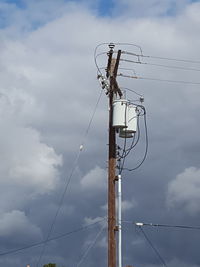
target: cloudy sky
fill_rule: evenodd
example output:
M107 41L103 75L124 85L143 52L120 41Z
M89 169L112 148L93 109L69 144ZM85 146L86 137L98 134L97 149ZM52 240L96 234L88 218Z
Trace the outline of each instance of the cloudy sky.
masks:
M127 75L135 74L139 77L166 80L164 81L119 78L120 86L129 88L144 96L147 113L147 119L149 143L148 156L144 164L137 171L131 172L123 171L123 220L178 225L200 226L200 164L199 160L200 146L199 102L200 94L200 49L200 1L182 0L73 0L0 0L0 163L0 265L6 267L31 265L37 267L49 262L55 262L60 266L103 266L107 265L106 242L106 230L101 220L106 216L107 189L108 98L103 92L91 124L91 120L101 89L96 78L97 72L94 60L94 50L99 43L132 43L141 47L144 55L167 58L186 59L191 61L161 60L157 58L141 58L144 65L122 62L119 66L132 70L119 70ZM199 247L200 241L200 231L168 228L147 228L143 230L169 267L196 267L200 265ZM123 223L123 265L132 265L140 267L161 266L162 263L139 230L133 224ZM126 167L134 168L141 159L145 148L144 127L141 126L141 139L137 149L130 153L125 163ZM56 219L49 238L53 238L92 224L89 228L48 242L45 249L40 245L8 254L8 252L41 242L47 238L56 214ZM98 58L99 67L105 67L108 58L104 55ZM138 48L131 46L118 46L124 50L138 53ZM127 98L134 100L138 97L127 90ZM108 51L107 44L99 48L99 53ZM83 142L83 151L78 149ZM180 83L167 81L185 81Z

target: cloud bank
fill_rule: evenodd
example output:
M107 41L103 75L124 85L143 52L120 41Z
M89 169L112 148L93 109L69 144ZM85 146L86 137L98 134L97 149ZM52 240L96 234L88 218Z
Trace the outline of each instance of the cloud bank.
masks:
M0 20L0 129L0 185L1 190L0 211L1 252L46 237L50 223L59 205L59 200L74 163L75 155L79 148L101 89L97 82L93 54L95 46L100 43L113 41L135 43L142 46L144 54L197 60L199 48L199 22L200 2L192 3L188 1L131 1L119 0L114 2L110 15L100 17L96 7L89 2L43 1L23 1L23 7L3 1L0 8L5 17ZM123 173L124 220L197 225L199 221L199 143L199 88L189 84L174 84L143 80L127 80L118 78L120 85L131 88L144 95L148 121L149 143L148 159L136 173ZM107 151L107 97L103 96L88 134L85 138L85 145L72 179L54 228L53 235L60 234L105 216ZM153 232L149 230L148 234L153 240L169 266L198 266L198 238L191 233ZM97 230L94 226L90 234L84 232L49 244L41 264L55 261L60 265L71 265L78 262L77 252L83 252L86 243L92 240ZM147 266L155 266L160 263L144 241L132 232L132 227L124 226L124 265ZM158 68L147 65L126 65L134 70L138 76L158 78L168 80L181 80L199 82L198 71L180 71L168 68ZM0 259L2 266L11 267L14 263L22 266L28 263L32 266L37 262L41 247ZM105 232L91 256L85 259L88 266L106 264ZM131 155L126 162L127 166L135 167L143 150L142 143L139 150ZM174 66L199 69L198 65L179 63ZM100 67L105 67L107 58L99 60ZM136 97L129 94L130 99ZM164 65L171 65L170 61Z

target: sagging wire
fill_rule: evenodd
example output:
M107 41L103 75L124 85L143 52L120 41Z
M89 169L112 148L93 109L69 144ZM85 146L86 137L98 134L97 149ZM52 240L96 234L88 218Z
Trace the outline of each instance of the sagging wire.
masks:
M116 43L112 42L110 43L101 43L95 47L94 54L94 61L98 71L98 74L103 75L103 74L100 67L98 66L97 57L99 57L99 56L107 54L107 52L104 52L106 51L97 54L98 49L102 46L109 45L111 45L116 46L114 45L121 46L130 46L135 47L139 49L140 53L139 55L141 56L143 55L142 48L138 45L131 43L118 43L120 42ZM117 51L113 51L113 53L117 53Z
M143 98L139 100L141 102L145 101L143 99L144 99L143 95L140 94L134 90L126 87L120 87L120 89L126 90L131 92L139 96L141 97L139 98ZM141 100L142 100L143 101L141 101Z
M127 157L131 150L138 144L140 137L140 125L139 127L140 123L140 116L138 113L137 118L137 140L136 137L136 132L134 135L130 148L129 147L126 151L125 157Z
M145 141L146 145L144 155L142 160L136 167L132 168L124 168L124 170L133 171L141 167L141 166L144 162L146 159L148 151L148 145L149 147L148 142L148 136L147 125L146 114L146 110L144 114L144 118L145 134Z
M128 155L133 148L138 144L140 138L140 134L139 117L140 117L138 113L137 118L137 140L136 138L136 134L134 134L134 136L132 140L131 146L127 149L126 148L126 139L127 139L125 135L124 148L122 152L122 155L119 154L118 157L119 165L118 169L119 167L119 174L121 174L124 168L123 169L125 161L125 160ZM121 165L121 160L123 160L123 161ZM135 141L136 139L136 143Z
M59 235L53 237L48 239L47 242L49 242L63 238L67 236L69 236L75 233L77 233L81 231L85 230L101 222L106 220L107 218L104 217L104 218L95 222L84 226L73 230ZM0 253L0 256L8 255L12 254L29 249L35 247L39 246L45 243L47 241L45 240L43 241L42 241L30 244L23 247L10 250L6 251Z
M143 56L143 52L141 46L131 43L127 43L113 42L109 42L105 43L101 43L97 45L95 49L94 54L95 55L97 54L97 50L98 50L100 46L107 45L127 46L131 46L135 47L139 49L140 53L140 54L138 55ZM137 55L136 53L135 55Z
M136 133L134 134L131 145L128 149L124 149L127 147L125 146L126 140L127 139L125 136L124 147L122 155L119 154L118 157L119 167L118 165L119 173L120 174L121 174L124 168L125 160L128 155L133 148L138 144L140 138L140 134L139 119L139 114L137 117L137 140L136 137ZM121 165L121 160L123 160L122 164Z
M143 112L139 112L137 116L137 140L135 137L136 134L134 135L131 146L127 149L126 148L126 137L124 142L124 146L121 156L119 153L118 157L118 159L119 165L118 163L119 174L121 174L123 170L132 171L133 171L139 168L144 162L147 156L148 150L148 137L147 124L146 115L146 111L145 107L141 105L136 105L141 108ZM143 116L144 118L145 136L145 141L146 145L145 146L145 150L144 155L141 161L136 167L132 168L124 168L125 160L126 158L129 154L136 146L138 143L140 139L140 116ZM122 163L121 161L122 159Z

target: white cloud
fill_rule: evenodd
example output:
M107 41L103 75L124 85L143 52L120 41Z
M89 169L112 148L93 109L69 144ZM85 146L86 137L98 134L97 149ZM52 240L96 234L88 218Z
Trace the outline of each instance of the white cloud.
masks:
M85 217L84 220L84 225L89 225L94 223L94 224L99 222L99 224L104 225L105 225L105 221L103 217L94 217L96 218L89 217Z
M107 174L105 170L97 166L96 167L88 172L81 180L81 185L83 190L88 190L92 192L100 192L105 190L107 185Z
M0 156L1 165L0 170L0 183L4 184L7 183L19 186L25 188L29 189L31 194L43 193L53 189L57 185L58 173L57 168L62 162L61 156L58 156L53 149L40 141L39 133L35 130L15 125L14 122L0 121L1 128L0 137L0 146L2 152Z
M190 1L188 0L162 0L164 1L156 0L147 0L149 1L141 0L118 0L116 2L117 4L116 8L119 13L120 8L124 13L125 14L130 16L130 15L138 17L145 16L161 16L170 15L174 14L183 10Z
M169 207L173 207L180 206L184 209L193 214L200 211L200 169L198 169L194 167L190 167L185 169L182 173L178 174L175 179L170 182L168 186L167 202Z
M133 199L131 201L127 200L123 200L122 203L122 212L125 212L134 208L137 206L137 202ZM102 206L101 205L101 209L105 211L107 211L108 207L108 205L106 204ZM116 203L116 208L118 207L118 203Z
M123 201L122 202L122 211L125 211L123 212L133 209L135 207L136 207L137 204L136 203L133 199L132 201L125 200Z
M100 239L98 243L97 241L97 246L101 248L106 249L108 246L107 240L107 236L106 235Z
M0 234L1 238L4 237L9 237L9 238L13 236L21 237L21 240L25 240L25 239L30 242L30 239L34 240L39 240L42 238L42 234L40 228L32 224L26 216L24 212L17 210L13 210L13 211L5 213L0 215Z
M119 41L136 43L142 45L144 54L197 59L199 44L199 16L200 8L198 3L187 6L184 12L175 17L153 17L168 12L172 1L123 1L119 5L128 7L130 11L123 9L122 15L111 18L98 18L82 6L73 4L76 8L70 7L59 3L56 9L58 1L51 1L47 8L47 1L42 1L39 11L33 1L29 1L28 11L8 10L13 22L7 29L1 29L2 40L0 46L0 144L1 154L0 177L1 197L0 206L2 222L7 221L15 216L20 219L18 225L34 225L25 215L16 213L16 209L20 210L27 206L40 195L40 201L44 201L41 194L47 193L54 189L59 182L58 169L61 165L61 153L64 154L63 172L70 169L74 153L79 146L83 131L88 123L99 92L99 87L96 81L96 71L93 61L93 55L94 47L101 42ZM123 80L121 84L139 91L145 95L148 114L151 151L148 160L157 159L162 162L160 151L165 151L164 156L169 160L169 155L173 155L173 151L181 148L189 138L197 143L198 137L190 138L187 130L195 128L198 133L199 89L177 85L173 86L166 84L132 80ZM106 161L106 139L107 129L105 125L107 109L106 103L107 99L103 97L104 103L99 107L94 121L95 127L90 131L89 140L83 151L87 156L81 158L79 169L87 173L82 179L78 188L76 181L71 180L76 190L71 193L71 197L82 203L85 209L95 210L96 198L93 203L82 201L82 197L91 193L98 194L98 202L107 186L107 172L98 166L89 171L91 167ZM189 211L197 209L195 202L199 202L197 178L193 178L191 193L182 198L179 187L189 187L189 178L179 179L169 187L169 202L171 206L182 205ZM174 79L195 80L195 75L182 72L178 74L174 71L157 69L153 67L133 65L138 75ZM63 215L70 217L70 221L79 220L85 210L79 212L79 207L67 210L68 201ZM133 208L137 208L135 200L124 200L123 205L123 210L129 211ZM143 190L152 190L147 196L155 197L159 189L153 185L147 189L142 186ZM158 167L148 173L148 180L157 175ZM176 11L181 10L180 1L176 1ZM189 172L197 177L199 170L194 169ZM94 222L98 219L86 218L87 223ZM145 204L146 197L144 192L141 197ZM132 9L139 14L136 20ZM35 22L47 24L40 27ZM168 160L164 159L167 169ZM40 210L39 205L33 209ZM75 252L73 241L71 247ZM182 1L184 9L186 1ZM22 34L24 26L26 34ZM134 183L138 183L137 179L133 179ZM93 156L98 154L98 160ZM176 170L176 163L172 166ZM102 239L103 246L106 240ZM30 28L35 29L29 33ZM175 140L175 135L180 137ZM30 206L35 206L33 201ZM51 13L54 8L55 14Z

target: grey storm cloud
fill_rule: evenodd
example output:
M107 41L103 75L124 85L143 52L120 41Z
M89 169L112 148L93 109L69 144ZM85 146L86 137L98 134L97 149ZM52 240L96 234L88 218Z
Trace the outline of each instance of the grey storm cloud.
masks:
M174 58L199 59L199 40L200 2L190 3L186 1L133 1L117 0L114 4L111 16L100 17L91 1L74 2L56 1L28 1L23 8L4 2L0 3L0 10L5 14L5 20L0 20L0 129L0 222L1 252L7 251L41 241L47 237L52 221L58 209L60 198L76 162L76 156L82 143L83 147L51 235L56 236L100 220L106 216L106 192L108 113L107 97L103 93L94 118L88 133L85 133L101 90L96 79L97 71L94 62L94 49L99 43L116 41L134 43L142 47L143 54ZM193 225L199 225L199 135L199 85L128 79L118 77L120 86L128 87L144 95L147 114L149 145L148 158L137 172L123 172L123 218L127 221L142 221L158 223ZM190 266L195 267L199 265L199 239L196 231L157 230L149 228L144 230L157 248L169 267ZM89 229L48 243L40 265L49 262L56 262L60 266L68 266L78 264L87 247L91 244L102 227L103 221ZM131 224L124 224L123 242L124 265L131 264L135 266L160 266L160 262L139 231ZM194 69L190 71L146 65L122 65L132 68L137 76L171 80L199 82L199 64L165 61L164 65ZM6 267L17 266L36 266L42 247L38 246L21 252L0 257L0 264ZM104 230L90 253L82 264L102 266L106 264L106 230ZM142 157L144 149L144 129L141 123L141 141L138 149L131 154L126 161L126 167L134 167ZM98 61L100 67L106 67L106 55ZM107 46L103 46L100 52L107 52ZM135 99L135 95L128 93L128 98ZM152 64L159 64L158 60L153 60ZM132 69L127 74L133 73Z

